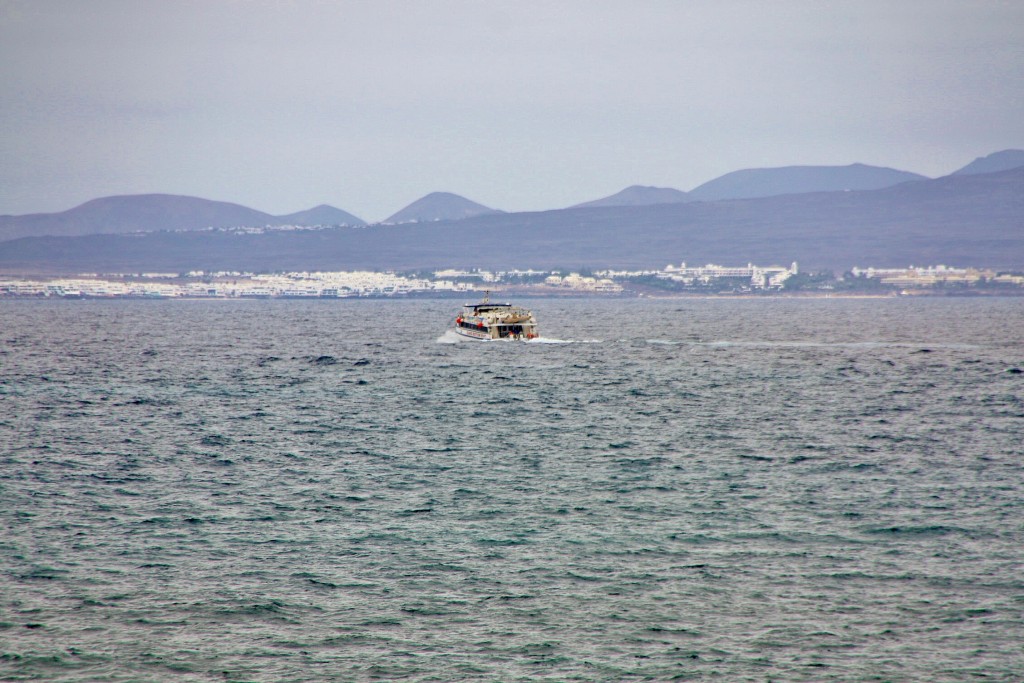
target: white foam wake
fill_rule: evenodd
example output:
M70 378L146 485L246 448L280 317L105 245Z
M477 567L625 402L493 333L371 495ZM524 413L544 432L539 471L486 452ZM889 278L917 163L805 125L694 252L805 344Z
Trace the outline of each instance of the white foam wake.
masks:
M533 344L581 344L602 343L603 340L594 339L584 340L567 340L545 337L538 337L526 342Z
M456 344L466 342L498 342L515 343L505 339L494 340L486 339L482 340L470 339L459 334L452 330L446 330L441 336L436 339L436 343L443 344ZM573 340L566 340L547 337L535 337L537 338L526 340L522 340L522 343L535 344L587 344L602 343L603 340L595 339Z
M449 329L444 332L436 341L436 343L443 344L457 344L463 341L464 337Z

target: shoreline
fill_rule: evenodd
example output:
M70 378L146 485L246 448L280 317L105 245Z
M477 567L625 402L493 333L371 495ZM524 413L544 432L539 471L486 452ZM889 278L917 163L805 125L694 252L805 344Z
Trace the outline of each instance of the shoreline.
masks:
M974 291L957 293L918 291L907 293L871 294L799 292L769 292L761 294L741 293L669 293L656 295L643 293L606 294L581 291L577 292L540 293L509 289L501 290L491 290L491 296L503 297L507 296L533 300L583 299L632 301L713 300L880 300L1024 298L1024 291ZM481 297L483 292L475 292L467 298L467 293L453 294L423 293L392 295L366 295L335 297L325 296L167 296L123 295L99 296L90 295L76 296L0 294L0 301L185 301L251 302L280 301L292 302L301 301L328 302L355 301L404 301L427 300L459 301Z

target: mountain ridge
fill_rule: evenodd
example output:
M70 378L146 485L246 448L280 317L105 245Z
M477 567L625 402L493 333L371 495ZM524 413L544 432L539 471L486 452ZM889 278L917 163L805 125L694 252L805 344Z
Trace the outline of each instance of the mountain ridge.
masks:
M853 266L904 267L912 263L939 263L1024 270L1024 167L996 173L955 176L909 182L877 190L811 193L761 198L619 207L584 207L537 212L488 214L473 218L355 230L279 231L248 235L216 231L25 238L6 243L0 251L0 268L7 272L181 272L189 270L404 270L445 268L646 269L670 263L800 263L802 268L828 268L840 272Z
M304 211L278 216L233 203L172 194L140 194L96 198L62 212L0 216L0 243L16 238L49 235L73 235L170 230L195 230L213 227L256 227L286 225L327 226L336 225L365 226L366 222L348 212L323 204ZM573 209L640 206L697 201L716 201L745 198L842 190L879 189L926 178L918 174L862 164L845 166L799 166L735 171L706 182L688 193L672 188L632 185L613 195L567 207ZM422 223L476 218L501 212L451 193L435 192L424 196L378 224ZM1003 170L1024 165L1024 150L1007 149L978 158L950 175L961 176Z

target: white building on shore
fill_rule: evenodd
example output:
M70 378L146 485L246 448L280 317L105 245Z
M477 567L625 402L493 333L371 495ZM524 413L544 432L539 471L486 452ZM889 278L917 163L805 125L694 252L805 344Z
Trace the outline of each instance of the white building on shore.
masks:
M549 276L544 281L546 285L581 291L617 294L623 292L623 287L609 278L598 278L587 276L582 276L578 273L571 273L564 277L556 275Z
M723 266L712 264L695 267L688 267L684 261L679 267L668 265L658 276L663 278L689 285L696 283L708 284L713 280L721 278L738 278L749 279L751 287L758 289L781 288L786 280L799 272L797 263L793 262L789 268L778 266L772 266L762 267L749 263L744 267Z
M936 265L923 267L910 266L906 268L888 269L870 267L866 269L855 267L850 271L856 277L865 277L869 279L878 279L884 284L907 287L930 287L941 283L960 284L975 284L983 280L999 281L996 271L982 269L950 267L945 265Z

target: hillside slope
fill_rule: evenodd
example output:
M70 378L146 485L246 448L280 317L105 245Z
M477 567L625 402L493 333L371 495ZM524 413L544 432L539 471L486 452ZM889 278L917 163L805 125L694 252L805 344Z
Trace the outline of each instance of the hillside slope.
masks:
M677 189L634 185L626 188L615 194L599 199L577 204L570 208L606 207L613 206L641 206L668 203L676 203L690 201L688 194Z
M689 192L689 197L695 200L710 201L726 199L754 198L815 192L870 190L883 188L910 181L927 179L923 176L903 171L860 164L854 164L847 166L796 166L777 168L751 169L732 172L703 184Z
M959 170L955 171L952 175L965 175L991 173L1014 169L1024 165L1024 150L1008 149L978 158Z
M423 222L432 222L444 220L457 220L500 213L500 212L455 194L446 192L433 192L415 201L386 219L381 223L392 224Z

